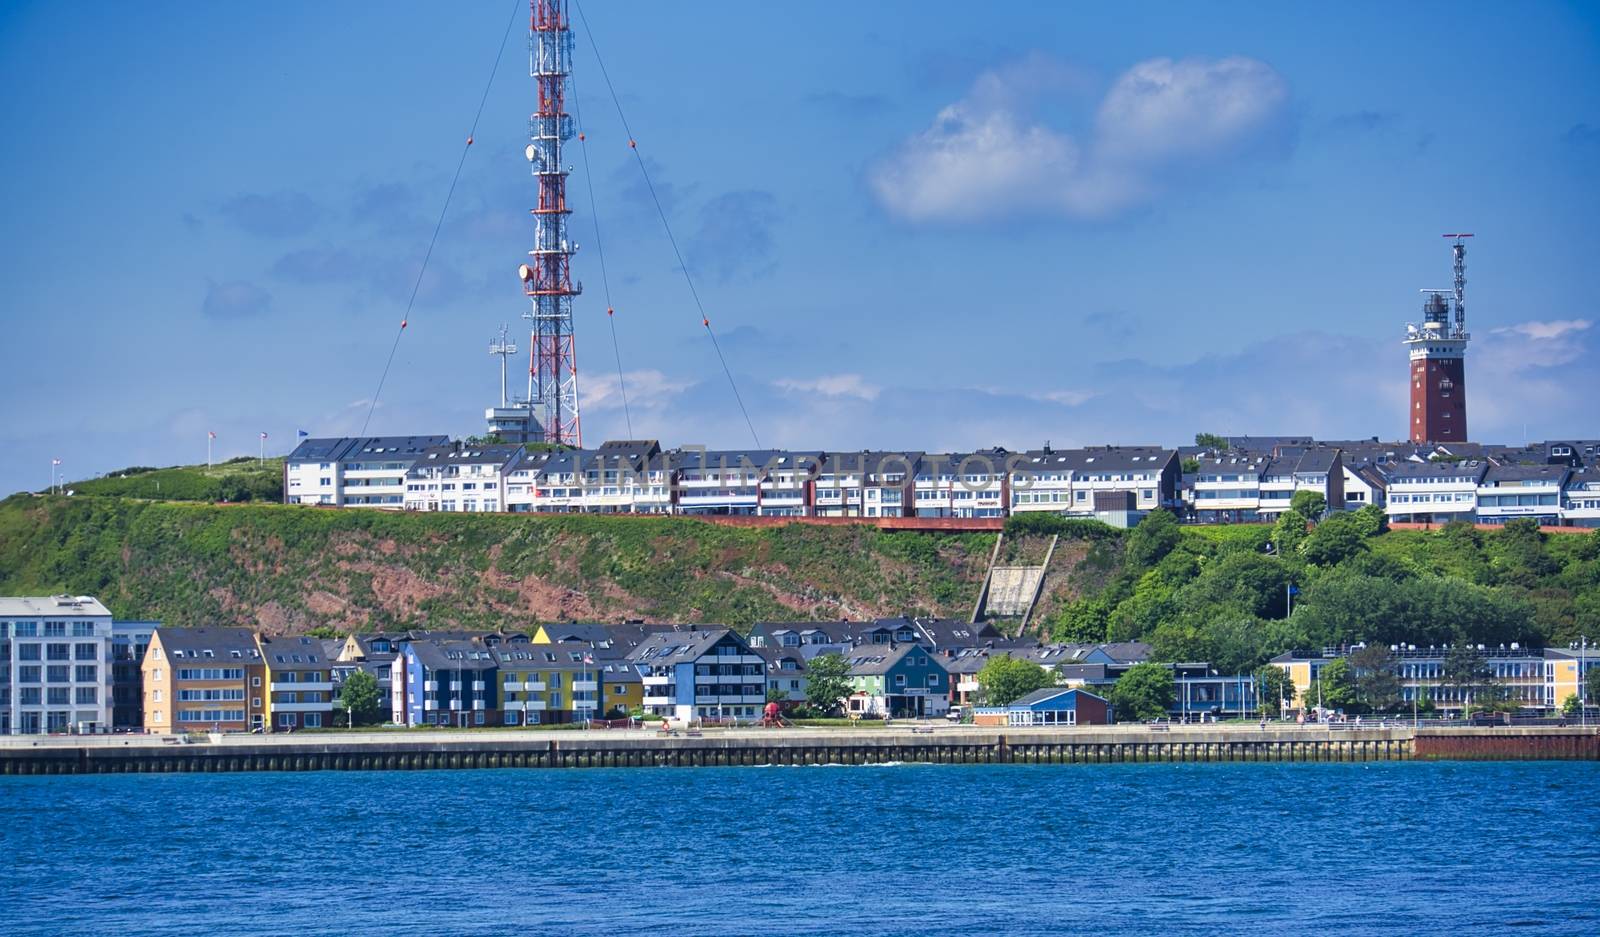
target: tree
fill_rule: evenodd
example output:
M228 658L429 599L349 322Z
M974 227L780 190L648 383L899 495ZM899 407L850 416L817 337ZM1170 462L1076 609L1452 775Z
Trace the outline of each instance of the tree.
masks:
M1307 561L1320 566L1333 566L1368 549L1363 532L1364 525L1361 520L1349 514L1336 514L1319 523L1307 538L1301 550Z
M1181 539L1182 532L1175 516L1166 510L1155 510L1143 518L1128 534L1125 549L1125 560L1130 567L1141 569L1153 567L1177 546Z
M332 639L344 637L346 635L332 625L319 625L306 630L304 634L309 637L324 639Z
M1296 691L1295 686L1286 669L1269 664L1261 666L1254 674L1257 699L1262 709L1273 716L1281 715L1285 705L1293 701Z
M1296 554L1307 536L1307 517L1296 511L1290 510L1282 513L1274 526L1271 542L1275 552L1281 556L1291 556Z
M1202 432L1195 435L1195 444L1204 448L1227 451L1231 446L1223 436Z
M1563 700L1561 709L1564 715L1576 715L1582 707L1582 702L1577 694L1570 694Z
M806 668L807 686L806 695L808 706L822 716L831 715L851 693L852 689L848 680L849 664L842 655L835 653L819 654L809 661Z
M376 677L366 670L356 669L343 682L339 699L336 703L336 714L344 715L348 726L352 718L356 725L375 722L380 710L381 698Z
M1198 473L1200 466L1199 460L1195 458L1185 458L1181 460L1180 469L1183 474L1194 474Z
M989 705L1004 706L1036 690L1054 685L1054 676L1044 668L1032 662L1015 658L1008 655L991 656L977 675L983 701Z
M1493 676L1488 664L1473 644L1458 638L1448 651L1443 664L1443 676L1446 683L1456 688L1463 703L1462 710L1463 717L1467 715L1474 699L1491 685Z
M1327 508L1327 502L1325 496L1319 492L1308 490L1298 490L1292 495L1289 509L1307 520L1315 520L1323 515Z
M1354 515L1364 536L1373 537L1383 532L1386 522L1386 516L1383 509L1374 504L1367 504L1355 512Z
M1166 717L1175 697L1175 686L1172 672L1168 667L1155 663L1140 663L1131 667L1118 679L1111 692L1111 698L1117 717L1124 720L1146 720Z
M1306 706L1321 706L1326 709L1342 710L1353 707L1358 700L1349 662L1342 657L1329 662L1322 667L1316 680L1308 691L1304 702Z
M789 701L789 691L776 687L769 687L766 691L765 698L767 702L775 702L782 703Z
M1400 703L1401 688L1398 672L1398 663L1386 645L1380 644L1369 644L1349 656L1358 703L1373 712L1387 712L1396 709Z

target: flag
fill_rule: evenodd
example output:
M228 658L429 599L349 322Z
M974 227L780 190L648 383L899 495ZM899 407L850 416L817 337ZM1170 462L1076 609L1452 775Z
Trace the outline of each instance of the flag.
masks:
M594 661L592 654L584 654L582 661L583 663L592 665Z
M52 461L52 465L58 465L62 464L62 460L58 458L54 458Z
M208 439L215 439L217 434L213 431L208 431Z
M297 438L304 438L309 436L308 432L304 430L297 430Z
M265 432L260 432L260 439L265 440L268 438L268 434Z
M1296 595L1300 593L1300 590L1292 584L1288 586L1288 593L1291 595Z

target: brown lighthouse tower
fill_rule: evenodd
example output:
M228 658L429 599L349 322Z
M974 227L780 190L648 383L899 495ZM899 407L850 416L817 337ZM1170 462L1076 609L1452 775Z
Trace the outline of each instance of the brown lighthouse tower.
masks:
M1414 443L1462 442L1468 440L1464 354L1470 336L1465 327L1464 291L1465 283L1465 240L1472 234L1446 234L1453 240L1454 272L1453 290L1424 290L1423 322L1408 324L1406 339L1410 361L1410 383L1409 438ZM1451 308L1452 293L1454 302L1453 316Z

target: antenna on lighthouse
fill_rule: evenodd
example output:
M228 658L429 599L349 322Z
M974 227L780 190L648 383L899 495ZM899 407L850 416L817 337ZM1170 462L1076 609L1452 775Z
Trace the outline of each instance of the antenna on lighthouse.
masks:
M1464 291L1466 282L1465 271L1465 244L1463 239L1473 237L1472 233L1447 233L1442 237L1454 239L1452 247L1454 259L1454 299L1455 311L1454 315L1455 333L1459 335L1465 334L1465 316Z

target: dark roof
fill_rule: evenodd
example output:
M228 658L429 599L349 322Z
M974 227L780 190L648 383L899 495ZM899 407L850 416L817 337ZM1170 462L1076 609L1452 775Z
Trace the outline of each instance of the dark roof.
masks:
M414 436L364 437L351 440L352 445L339 457L339 461L348 461L369 458L373 456L391 457L396 456L419 456L428 448L446 445L449 441L448 435L436 435Z
M1572 470L1566 465L1528 464L1512 464L1508 465L1491 465L1480 483L1487 485L1498 482L1515 481L1540 481L1555 485L1562 484Z
M822 461L821 472L825 474L862 474L868 477L891 471L913 477L924 454L920 451L861 450L846 452L829 452Z
M721 641L730 636L743 646L743 639L727 627L715 625L697 625L691 630L652 633L628 655L628 660L635 663L662 664L672 664L693 661L706 654Z
M915 650L926 653L927 649L915 644L901 644L872 647L868 646L856 648L847 657L850 675L868 675L885 674L908 654Z
M420 469L428 466L454 464L482 464L505 465L519 459L526 451L522 446L501 444L485 445L469 445L458 441L452 444L428 447L420 456L416 467Z
M1401 462L1383 466L1384 473L1391 480L1399 478L1415 478L1422 479L1469 476L1481 479L1489 466L1486 462L1473 460L1462 462L1441 461L1409 462Z
M1014 707L1026 707L1067 694L1077 693L1086 696L1105 702L1105 698L1081 688L1054 686L1038 689L1015 700L1009 706Z
M426 669L469 670L493 670L499 665L492 649L479 640L439 639L426 639L406 642L419 661Z
M287 462L333 462L339 460L357 441L350 438L309 438L301 441L287 457Z
M282 636L273 638L261 637L260 643L263 656L270 669L292 668L298 665L325 664L337 660L337 652L331 656L326 653L322 639L306 636Z
M228 627L173 628L161 627L155 632L169 658L186 660L199 659L211 659L239 659L259 662L260 658L254 634L250 629Z

